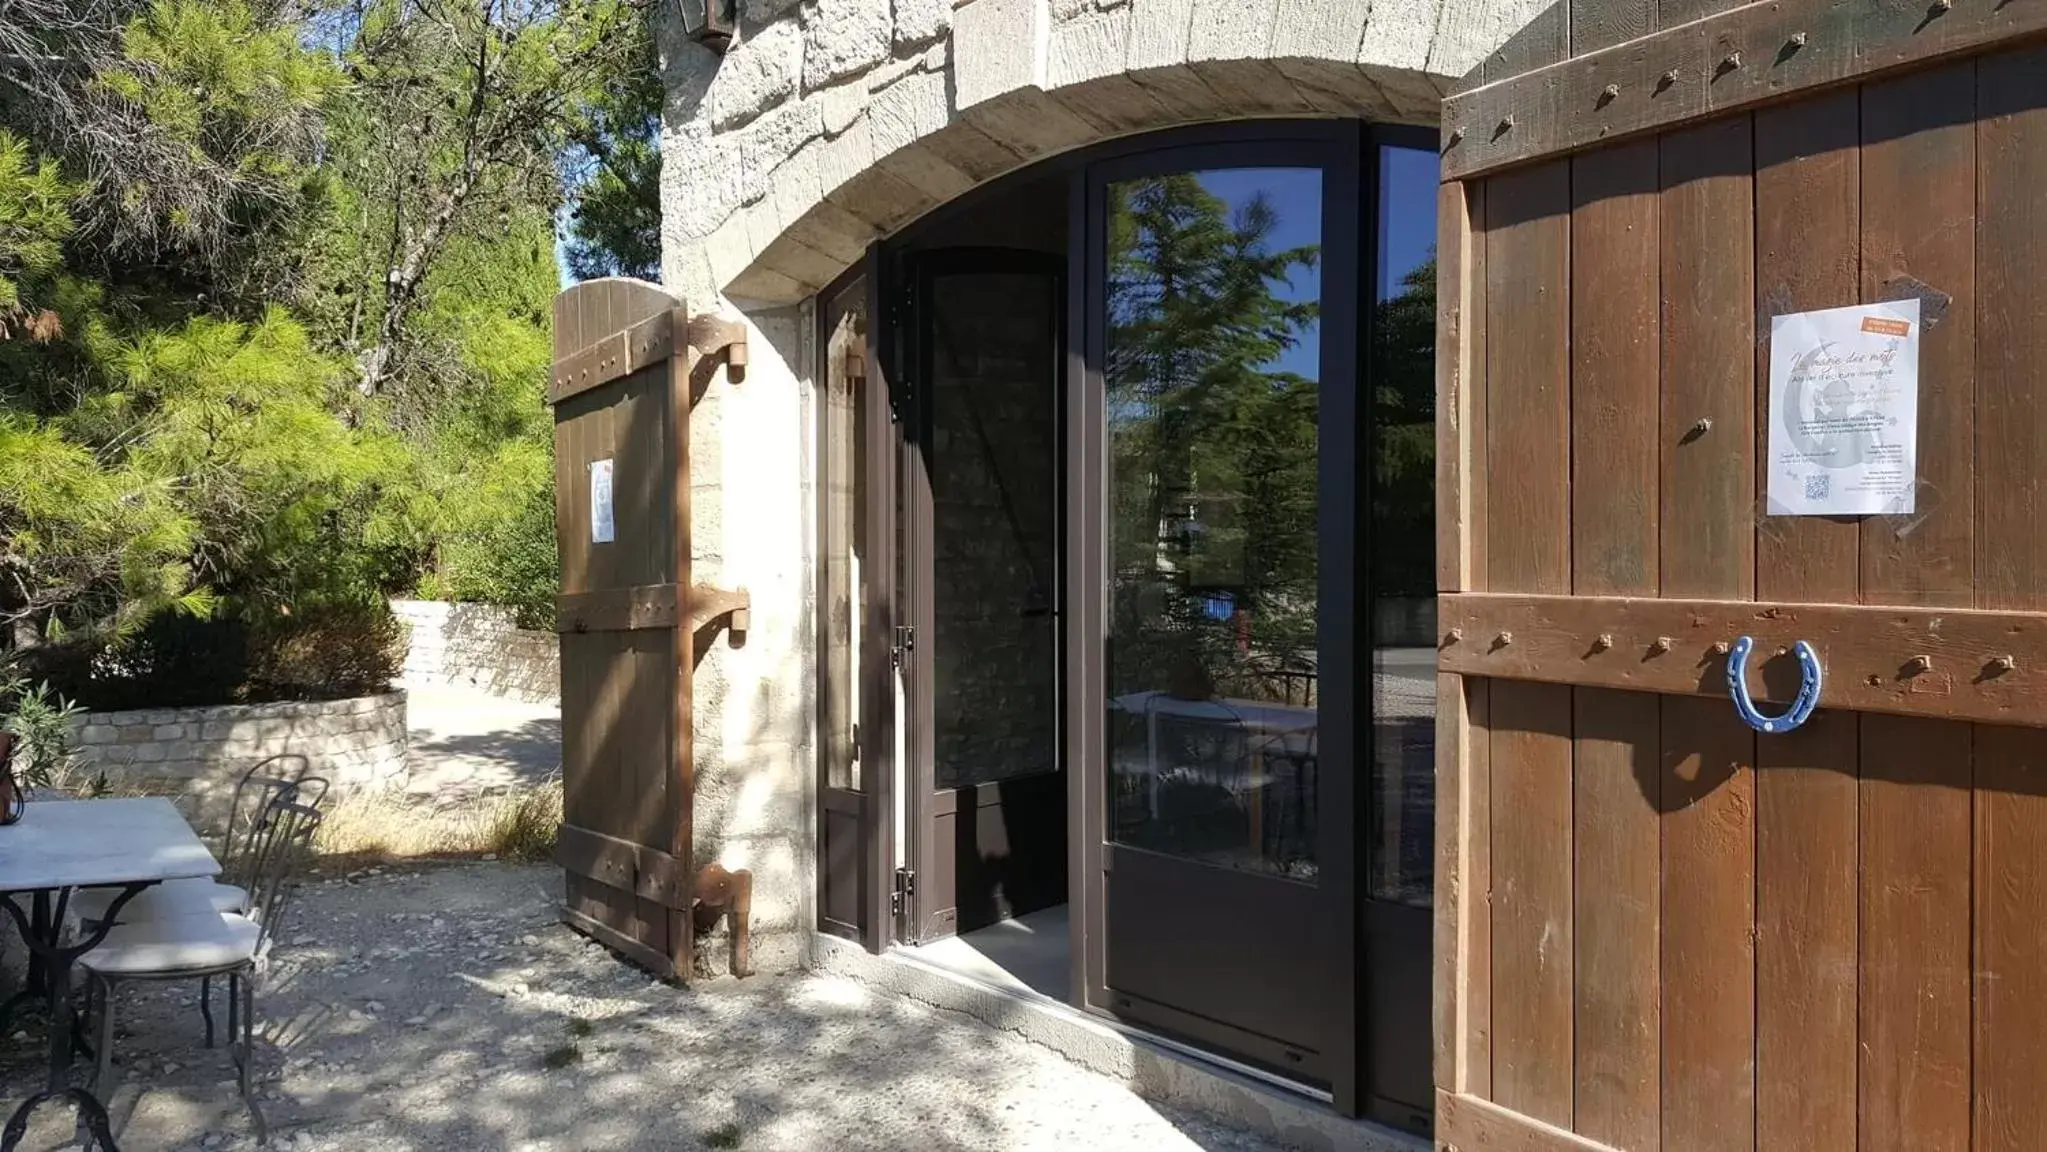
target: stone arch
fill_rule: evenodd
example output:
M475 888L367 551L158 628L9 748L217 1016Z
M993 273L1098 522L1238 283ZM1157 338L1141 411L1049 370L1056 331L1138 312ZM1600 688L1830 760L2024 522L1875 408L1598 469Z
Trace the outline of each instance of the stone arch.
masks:
M747 0L741 39L724 58L691 44L669 45L670 100L664 137L664 251L669 283L692 299L729 298L751 304L792 303L811 296L860 257L867 244L990 180L1046 157L1111 138L1179 125L1259 117L1345 117L1434 125L1441 97L1538 7L1532 0L1004 0L813 0Z

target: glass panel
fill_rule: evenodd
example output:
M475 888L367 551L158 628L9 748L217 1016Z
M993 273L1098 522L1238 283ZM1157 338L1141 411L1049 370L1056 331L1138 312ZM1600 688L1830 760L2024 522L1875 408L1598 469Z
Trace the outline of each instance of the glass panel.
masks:
M821 407L821 463L826 495L822 524L824 698L821 709L827 787L859 791L861 784L856 733L859 714L862 563L866 525L864 501L866 370L866 286L858 280L827 305L823 403Z
M1104 363L1108 432L1110 835L1119 843L1227 866L1312 880L1316 872L1318 509L1317 460L1320 358L1322 175L1315 169L1240 169L1184 173L1113 184L1108 189L1107 333Z
M1368 531L1373 679L1368 851L1370 897L1427 907L1432 900L1433 868L1435 663L1434 378L1437 158L1431 151L1388 147L1379 151L1378 269L1370 347L1372 496Z
M927 450L932 485L934 762L936 786L945 790L1057 770L1057 622L1054 612L1058 527L1057 280L1043 275L978 273L948 275L936 280L929 305L931 442Z

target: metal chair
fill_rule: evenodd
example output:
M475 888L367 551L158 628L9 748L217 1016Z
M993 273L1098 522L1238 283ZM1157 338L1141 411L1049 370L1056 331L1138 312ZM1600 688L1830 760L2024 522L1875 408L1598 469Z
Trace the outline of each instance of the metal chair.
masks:
M78 1129L84 1140L83 1152L119 1152L112 1135L109 1117L102 1103L86 1090L74 1087L58 1091L44 1092L25 1101L12 1115L0 1133L0 1152L16 1152L25 1136L32 1114L44 1105L61 1100L70 1100L77 1109Z
M111 1096L115 1009L120 985L140 981L159 982L228 977L230 1050L236 1065L239 1091L251 1115L260 1143L267 1143L267 1128L250 1083L254 1033L253 980L296 885L321 817L315 808L298 802L296 787L289 787L275 795L256 824L249 855L249 912L221 913L202 896L184 897L182 906L160 908L164 914L115 926L100 946L80 958L79 967L87 972L89 1011L96 1001L96 1069L93 1085L98 1096Z

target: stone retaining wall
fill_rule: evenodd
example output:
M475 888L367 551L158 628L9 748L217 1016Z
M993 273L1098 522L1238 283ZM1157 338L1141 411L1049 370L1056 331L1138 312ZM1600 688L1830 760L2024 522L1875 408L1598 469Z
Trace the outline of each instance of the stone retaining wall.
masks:
M560 698L559 641L553 633L519 629L511 610L494 605L394 599L391 610L409 626L410 638L401 681L409 687L460 686L534 703L554 703Z
M87 713L74 728L83 770L90 775L103 772L117 789L167 793L189 802L190 811L204 816L223 806L244 772L266 758L287 753L306 756L308 773L326 778L337 793L399 784L405 776L408 741L406 693L395 691L383 695L340 700Z

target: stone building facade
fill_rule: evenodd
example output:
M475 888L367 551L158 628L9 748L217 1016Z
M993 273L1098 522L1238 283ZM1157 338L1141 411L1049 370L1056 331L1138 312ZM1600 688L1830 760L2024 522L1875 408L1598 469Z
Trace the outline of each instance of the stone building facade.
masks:
M700 666L696 688L699 853L755 872L759 959L769 967L797 965L816 914L816 321L818 293L881 241L944 203L1030 163L1106 140L1181 125L1276 117L1434 125L1440 100L1525 25L1541 5L1533 0L778 0L737 0L738 34L723 52L689 41L675 25L664 30L664 283L693 309L743 316L751 327L752 361L742 385L717 379L697 407L693 453L698 578L750 591L753 623L743 649L715 648Z

